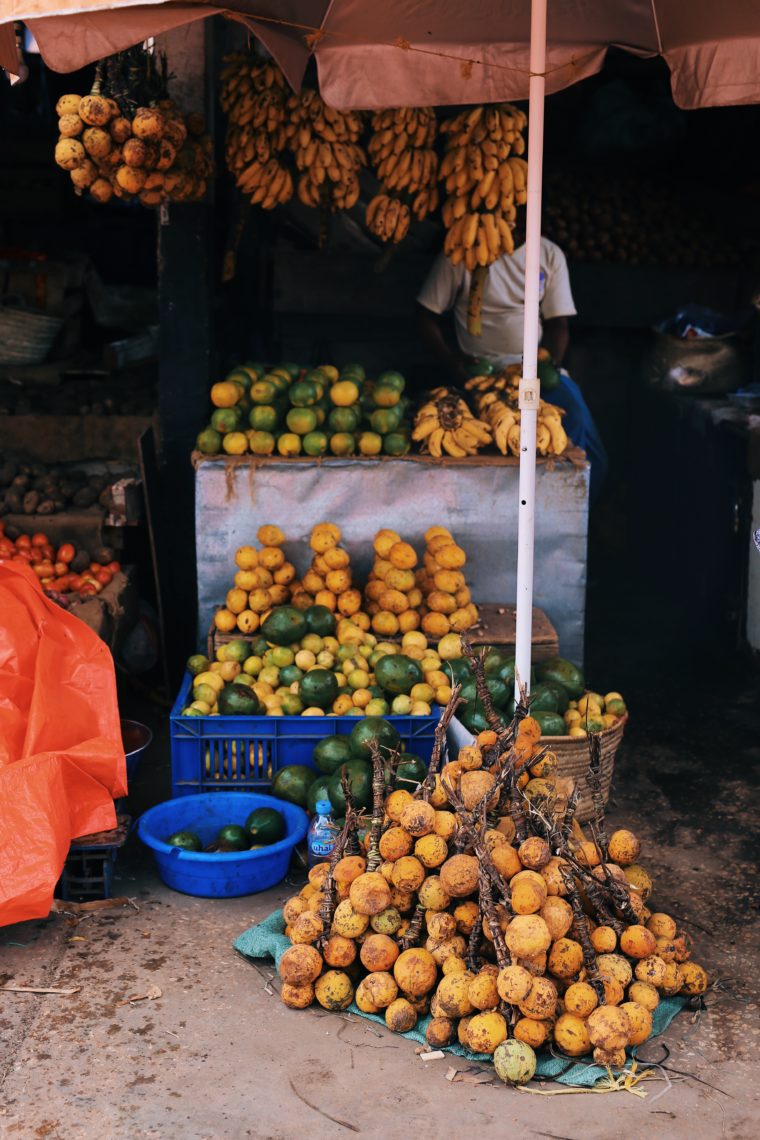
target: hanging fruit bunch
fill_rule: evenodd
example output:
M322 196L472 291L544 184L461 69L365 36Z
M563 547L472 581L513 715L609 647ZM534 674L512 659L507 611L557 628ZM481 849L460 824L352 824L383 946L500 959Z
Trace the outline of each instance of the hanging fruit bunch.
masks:
M369 159L382 185L381 191L367 204L366 223L369 230L384 242L398 243L407 235L412 215L420 222L438 206L439 196L436 184L438 175L438 159L433 146L437 133L437 121L432 107L390 109L377 112L372 119L373 134L368 146Z
M212 143L198 114L184 115L167 95L165 59L159 74L154 57L136 48L107 60L99 63L91 92L85 96L67 94L58 99L59 137L55 150L55 162L69 173L77 195L85 192L97 203L107 203L114 196L123 200L136 200L146 207L158 207L163 201L186 202L199 200L205 195L208 179L213 173Z
M421 406L416 416L411 439L420 442L422 451L439 459L445 451L449 456L460 458L475 454L493 441L489 423L475 417L464 399L451 389L443 387L434 389L429 394L430 398Z
M221 77L220 104L229 118L225 141L225 154L227 166L239 189L249 197L252 204L271 209L290 200L294 191L293 177L283 158L288 139L286 128L286 80L280 69L270 61L259 64L247 54L237 53L226 57Z
M465 388L472 394L478 415L487 422L493 435L493 441L501 453L520 457L520 426L519 393L520 365L509 365L499 376L475 376L466 381ZM537 420L536 448L540 455L562 455L570 442L561 422L566 410L540 399Z
M454 265L463 264L472 275L468 313L468 330L472 336L481 333L480 314L488 267L501 257L514 251L513 228L517 215L517 207L527 201L527 164L522 157L526 147L523 135L527 122L525 113L508 104L475 107L444 122L440 129L447 138L444 156L440 165L439 176L448 195L443 204L442 215L446 233L444 251Z
M345 112L329 107L315 90L308 89L289 97L286 104L289 142L300 175L297 186L298 199L307 206L333 212L352 208L359 199L359 170L367 162L364 150L357 144L363 127L362 113L354 111Z

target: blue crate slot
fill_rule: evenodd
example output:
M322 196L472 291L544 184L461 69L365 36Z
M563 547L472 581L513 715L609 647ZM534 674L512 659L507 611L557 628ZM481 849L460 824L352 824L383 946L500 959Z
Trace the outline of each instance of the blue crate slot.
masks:
M189 702L192 678L187 672L170 716L172 771L172 797L177 797L215 790L255 791L268 789L277 772L286 765L303 764L313 767L313 749L327 735L349 735L359 718L346 716L307 717L297 716L269 717L216 716L182 717L181 711ZM405 750L429 761L432 753L435 729L441 714L425 716L390 715L384 718L396 726Z

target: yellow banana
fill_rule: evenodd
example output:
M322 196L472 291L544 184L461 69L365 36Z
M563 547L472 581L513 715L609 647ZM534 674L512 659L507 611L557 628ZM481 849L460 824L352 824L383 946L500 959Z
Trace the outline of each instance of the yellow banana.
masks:
M463 457L467 455L467 450L458 443L455 438L452 430L447 430L443 432L442 441L442 446L449 455L453 457Z
M437 458L441 457L442 452L441 449L444 432L444 428L438 427L427 437L427 449L429 454Z
M466 251L471 250L476 240L478 232L479 217L479 213L472 213L466 216L462 237L462 243Z
M537 424L537 428L536 443L538 452L544 457L550 449L552 441L550 431L546 423L539 420Z
M412 432L412 439L419 442L428 437L434 430L440 426L440 422L437 413L421 419L417 417L414 428Z

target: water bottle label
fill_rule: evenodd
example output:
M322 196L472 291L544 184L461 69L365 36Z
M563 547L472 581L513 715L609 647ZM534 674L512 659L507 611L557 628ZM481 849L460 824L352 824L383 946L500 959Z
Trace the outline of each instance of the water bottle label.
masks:
M312 852L319 855L327 855L331 854L335 844L334 838L329 840L312 840L311 847Z

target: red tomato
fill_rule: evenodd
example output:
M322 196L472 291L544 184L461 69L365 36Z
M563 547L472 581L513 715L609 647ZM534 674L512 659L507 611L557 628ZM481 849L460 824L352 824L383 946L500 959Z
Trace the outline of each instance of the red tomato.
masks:
M16 545L17 549L30 549L32 544L31 543L31 538L27 535L20 535L16 540Z
M105 568L101 568L99 571L95 572L95 579L104 586L107 586L112 580L113 575Z
M85 582L81 586L78 591L81 597L91 597L97 595L100 589L99 584L95 583Z
M31 546L45 546L49 545L49 540L47 535L41 532L37 532L31 537Z
M118 574L121 570L121 563L118 561L113 561L109 563L104 567L113 574Z
M45 555L39 547L33 547L30 551L30 560L33 565L43 564L46 560Z
M69 591L72 576L68 574L67 574L54 578L53 587L56 591L64 593Z
M57 551L56 561L70 564L75 556L76 551L74 545L70 543L63 543Z
M53 566L50 562L42 562L32 566L35 573L41 578L49 578L54 576L53 570L54 570Z
M4 557L6 558L11 557L15 552L15 546L10 540L3 538L0 541L0 557Z
M55 547L49 544L40 547L47 560L54 562L55 560Z
M58 577L62 576L68 573L69 569L68 564L64 561L55 561L54 566L55 572Z
M30 563L30 555L29 551L21 549L23 550L17 550L16 554L13 556L12 561L21 562L27 565L31 564Z
M92 561L90 564L88 572L94 574L102 569L102 564Z

